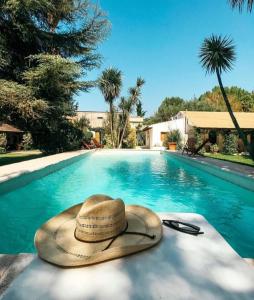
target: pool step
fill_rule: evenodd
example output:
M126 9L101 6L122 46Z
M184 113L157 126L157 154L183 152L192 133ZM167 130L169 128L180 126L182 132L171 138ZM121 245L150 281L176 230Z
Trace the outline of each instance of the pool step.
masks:
M2 295L7 288L8 288L11 283L25 268L32 260L35 256L32 254L24 254L14 255L4 254L0 254L0 295Z

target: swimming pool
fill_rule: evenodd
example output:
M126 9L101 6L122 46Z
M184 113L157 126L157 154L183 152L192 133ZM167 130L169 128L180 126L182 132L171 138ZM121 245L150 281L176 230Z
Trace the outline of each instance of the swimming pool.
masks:
M120 197L128 204L140 204L159 212L194 212L204 215L207 219L224 237L239 254L244 257L254 257L254 192L245 189L207 173L194 167L172 155L149 151L100 151L87 155L63 168L44 177L35 179L21 188L13 188L8 192L0 195L0 253L36 252L33 245L34 233L39 226L51 217L70 206L80 202L92 194L101 193L107 194L113 197Z

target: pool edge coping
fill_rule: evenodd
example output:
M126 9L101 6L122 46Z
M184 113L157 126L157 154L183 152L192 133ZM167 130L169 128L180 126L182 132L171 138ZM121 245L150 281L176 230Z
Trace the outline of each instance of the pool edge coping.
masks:
M10 180L17 178L20 176L38 171L39 171L50 166L52 166L57 165L57 164L74 158L83 155L94 152L96 150L79 150L77 151L73 151L56 154L39 158L37 158L21 162L5 165L0 167L0 184L5 183Z
M199 157L192 157L184 155L176 151L164 151L167 155L171 155L183 160L184 161L190 165L198 167L200 169L220 178L230 182L241 187L249 190L253 192L254 192L254 175L245 173L241 173L240 171L232 170L234 169L230 168L230 164L235 164L231 162L226 166L221 166L216 164L212 164L212 161L210 162L206 161L208 160L199 159ZM242 182L237 180L238 178L246 181L247 182ZM204 170L205 166L207 168ZM219 163L221 163L220 160ZM217 159L212 159L215 160ZM219 171L220 173L217 172Z

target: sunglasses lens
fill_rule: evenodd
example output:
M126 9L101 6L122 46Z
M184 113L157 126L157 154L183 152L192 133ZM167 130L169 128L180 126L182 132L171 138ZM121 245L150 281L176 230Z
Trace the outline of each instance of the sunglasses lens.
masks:
M163 224L168 227L170 227L180 231L183 232L196 235L199 234L203 233L204 232L200 232L200 227L199 227L195 225L188 225L188 223L183 223L179 221L167 220L163 220Z

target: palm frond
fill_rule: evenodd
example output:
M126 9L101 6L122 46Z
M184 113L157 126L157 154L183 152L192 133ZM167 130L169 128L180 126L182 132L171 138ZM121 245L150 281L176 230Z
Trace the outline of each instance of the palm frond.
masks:
M139 77L137 79L136 85L139 89L140 88L145 84L145 80L143 78Z
M253 7L254 1L254 0L229 0L229 2L233 8L238 8L241 12L242 10L246 4L247 7L247 10L251 12Z
M115 68L109 68L103 71L101 76L98 80L98 86L104 97L106 102L112 102L115 98L119 97L122 85L122 72L119 70Z
M206 69L207 73L214 73L217 69L221 74L223 71L227 71L231 70L236 57L235 52L235 47L231 38L227 37L217 36L213 35L210 37L205 39L201 47L199 55L200 61L203 68Z

